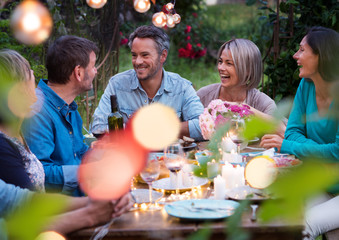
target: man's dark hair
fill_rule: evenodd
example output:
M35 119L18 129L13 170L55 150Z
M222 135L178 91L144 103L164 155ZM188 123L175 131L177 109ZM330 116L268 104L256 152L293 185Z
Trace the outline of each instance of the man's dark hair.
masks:
M320 74L325 81L333 81L338 80L339 72L338 64L339 58L339 33L334 30L323 27L317 26L309 29L306 34L306 40L307 44L312 48L313 53L319 56L318 70Z
M48 79L51 83L64 84L68 83L69 78L75 67L79 65L85 69L89 63L89 56L91 52L98 53L98 48L95 43L87 39L75 36L67 35L59 38L48 48L46 63L46 67L48 71Z
M137 38L149 38L154 40L156 44L159 55L161 54L163 50L167 50L168 53L170 47L170 43L168 35L161 29L152 25L150 26L141 26L139 27L130 35L129 40L129 47L131 48L134 39Z

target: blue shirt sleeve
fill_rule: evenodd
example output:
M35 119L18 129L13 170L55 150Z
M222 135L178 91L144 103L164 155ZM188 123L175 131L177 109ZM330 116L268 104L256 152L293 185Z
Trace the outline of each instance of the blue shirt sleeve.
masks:
M319 143L315 138L318 136L314 135L312 136L313 138L309 137L310 133L307 130L307 123L306 119L307 109L307 105L314 99L310 99L311 94L303 79L300 84L297 91L294 101L293 107L289 118L287 128L285 134L285 138L282 143L281 150L282 153L288 153L293 154L299 158L302 159L309 157L313 157L322 158L330 160L339 160L339 131L337 127L332 134L336 133L335 141L328 143ZM323 132L331 131L331 129L323 129Z
M190 137L195 139L198 140L203 140L200 127L199 124L199 116L203 113L204 109L199 97L197 96L196 92L192 86L190 86L186 89L185 94L184 101L182 109L183 116L183 120L188 122Z

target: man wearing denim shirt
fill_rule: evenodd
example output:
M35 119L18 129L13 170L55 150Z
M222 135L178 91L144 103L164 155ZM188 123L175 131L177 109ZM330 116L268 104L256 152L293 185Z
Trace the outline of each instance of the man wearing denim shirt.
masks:
M92 82L97 73L95 66L97 48L95 44L89 40L74 36L63 36L58 39L49 47L46 62L46 67L48 71L48 80L40 80L36 92L38 100L33 107L33 116L25 121L22 127L25 139L31 150L43 164L45 173L45 183L46 191L51 192L61 192L68 195L79 196L83 194L78 186L77 173L82 157L89 147L83 142L82 127L82 119L77 109L77 105L74 101L75 97L82 93L92 89Z
M197 140L202 140L201 131L199 125L199 117L203 112L204 108L193 87L191 82L181 77L175 73L164 71L163 66L167 57L169 49L169 37L159 28L152 26L141 26L134 31L130 36L129 41L129 45L131 49L133 69L117 74L111 78L105 91L94 114L91 129L93 133L101 133L107 131L107 118L111 111L110 102L110 95L116 95L120 113L123 115L125 124L131 116L142 106L155 102L159 102L174 108L182 122L181 125L180 137L185 136L189 136Z

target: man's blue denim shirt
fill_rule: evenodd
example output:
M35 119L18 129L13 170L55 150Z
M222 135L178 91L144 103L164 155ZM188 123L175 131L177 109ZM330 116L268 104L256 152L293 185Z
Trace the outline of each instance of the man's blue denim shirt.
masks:
M46 191L61 192L70 195L77 196L82 195L78 185L77 176L77 172L82 158L88 147L84 142L84 137L82 133L82 119L77 109L77 105L74 101L69 105L52 90L47 84L47 80L40 80L36 92L38 99L34 105L32 110L33 116L25 120L22 129L28 145L31 150L43 164L45 173L45 181Z
M191 82L183 78L179 75L175 73L167 72L163 69L163 77L161 85L151 102L141 85L134 70L132 69L113 76L110 80L96 110L95 111L91 127L92 132L102 132L107 130L108 123L107 118L111 111L110 96L115 94L117 96L119 111L124 116L124 122L126 123L133 113L143 106L155 102L159 102L171 107L173 107L181 121L188 121L190 136L197 140L202 140L201 130L199 124L199 116L203 113L204 108L193 87Z

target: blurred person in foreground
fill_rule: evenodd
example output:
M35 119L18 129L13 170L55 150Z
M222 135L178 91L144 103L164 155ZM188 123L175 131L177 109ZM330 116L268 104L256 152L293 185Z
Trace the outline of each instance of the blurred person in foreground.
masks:
M261 143L265 147L277 147L283 153L293 154L303 160L315 158L325 161L338 163L339 159L339 138L338 117L333 114L338 112L338 102L334 102L334 96L331 91L339 79L339 70L338 66L339 58L339 34L334 30L322 27L312 27L307 32L300 44L299 50L293 56L300 68L299 75L302 79L298 88L294 101L294 105L291 112L287 126L284 139L277 135L265 136ZM339 192L339 183L329 188L327 193L308 204L305 216L306 229L305 230L305 239L314 239L318 236L328 231L339 228ZM339 92L335 92L336 97Z
M133 69L118 74L112 77L109 82L94 114L90 130L94 133L106 132L108 128L108 123L107 118L111 111L110 95L117 95L118 109L122 115L125 123L141 107L155 102L159 102L171 107L175 110L182 123L179 137L186 136L193 138L197 140L202 140L201 131L199 125L199 116L203 111L203 107L193 87L191 82L174 73L165 71L163 67L167 58L170 46L169 37L163 30L153 26L140 26L129 36L129 46L131 50Z
M257 88L260 82L262 75L262 62L260 50L253 42L247 39L233 39L224 43L219 49L217 57L218 61L217 65L221 83L211 84L201 88L196 92L205 108L207 107L212 100L219 99L234 104L244 103L248 105L254 114L265 119L272 119L272 115L277 108L275 102L268 96L264 93L260 92ZM283 137L286 126L282 121L277 130L277 133Z
M9 217L13 211L17 210L25 204L29 204L35 197L42 196L53 198L62 197L67 203L67 208L63 210L63 214L51 217L51 222L42 227L43 229L56 231L62 234L66 234L79 229L93 226L107 222L113 217L117 217L129 210L132 204L129 193L123 196L117 200L107 201L92 200L87 197L72 197L48 194L44 194L44 182L45 176L42 165L31 151L25 142L20 130L22 122L25 117L30 117L30 107L36 101L35 88L35 79L33 73L27 60L23 58L20 54L12 50L0 50L0 84L1 88L0 125L0 212L0 226L5 217ZM29 190L41 192L35 193Z
M48 80L41 79L36 89L37 101L34 105L32 110L33 116L25 120L22 129L28 145L32 151L43 164L45 173L45 186L47 192L61 192L68 195L79 196L83 195L78 185L77 176L78 168L84 155L89 148L84 142L84 137L82 133L82 127L83 123L80 115L77 109L78 107L74 99L80 94L92 89L92 83L98 71L95 66L97 47L94 43L86 39L74 36L65 35L59 38L49 46L47 53L46 66L48 73Z

